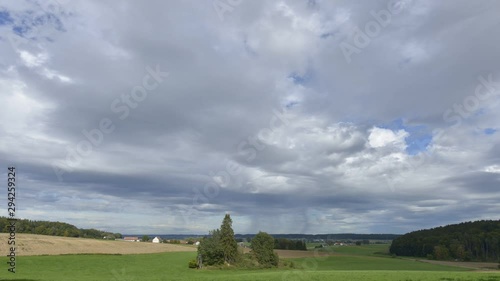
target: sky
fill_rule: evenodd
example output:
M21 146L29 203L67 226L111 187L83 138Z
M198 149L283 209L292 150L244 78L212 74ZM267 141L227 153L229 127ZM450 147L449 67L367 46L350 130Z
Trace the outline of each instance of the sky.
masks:
M0 173L5 183L10 165L17 169L16 215L21 218L67 222L77 226L131 234L152 233L205 234L219 226L226 212L231 214L235 233L400 233L459 222L486 219L500 219L500 32L499 1L406 0L356 1L299 0L289 1L220 0L198 1L31 1L0 1Z

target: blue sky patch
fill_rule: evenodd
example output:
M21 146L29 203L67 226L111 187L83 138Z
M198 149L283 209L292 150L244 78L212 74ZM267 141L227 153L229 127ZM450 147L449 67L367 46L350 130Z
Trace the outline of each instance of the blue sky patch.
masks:
M497 130L492 128L488 128L484 130L484 133L487 135L492 135L496 133L497 131Z
M285 105L286 108L289 109L293 107L294 107L300 103L296 101L291 101L286 104Z
M308 83L312 78L312 75L310 71L307 71L304 75L300 75L295 72L292 73L287 77L290 78L293 80L294 84L304 85Z
M429 145L432 141L432 134L430 130L426 126L422 125L411 126L404 124L404 120L400 118L395 120L390 123L380 126L380 127L393 130L393 131L404 130L410 134L405 140L407 145L406 152L411 155L415 155L421 152L426 151Z
M30 29L29 27L25 26L14 26L12 29L14 33L20 36L24 36L24 34L26 34Z
M13 22L13 20L10 16L10 13L6 11L0 11L0 25L5 25L9 24Z
M49 26L58 31L62 32L66 31L63 24L59 18L55 14L51 13L40 13L31 11L27 11L22 14L20 22L16 22L16 25L12 28L13 32L20 36L24 36L23 37L33 29L36 29L43 26Z

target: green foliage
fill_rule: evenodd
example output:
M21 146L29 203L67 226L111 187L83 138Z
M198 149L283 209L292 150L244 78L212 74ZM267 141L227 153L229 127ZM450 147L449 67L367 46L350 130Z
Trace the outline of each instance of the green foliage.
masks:
M148 235L143 235L142 239L140 240L143 242L148 242L150 239Z
M435 259L454 259L468 261L498 261L500 258L500 220L494 221L483 221L469 222L430 229L412 232L399 237L394 240L390 248L390 252L402 256L408 256L425 257L432 254Z
M191 259L193 260L190 260L188 264L188 268L197 268L198 266L196 259Z
M232 228L232 220L229 214L226 214L223 220L220 231L220 243L223 250L224 256L224 261L230 264L236 262L238 258L238 248L237 243L234 237L234 232Z
M274 249L294 250L302 250L306 251L307 249L306 244L304 241L300 240L291 240L284 238L276 238L274 241Z
M251 246L252 252L259 263L263 266L270 267L274 267L278 266L279 258L277 254L273 251L275 243L274 238L270 235L264 232L259 232L252 240Z
M434 248L433 257L437 260L446 260L450 258L450 254L448 248L444 246L435 246Z
M25 219L20 219L16 221L16 233L24 233L44 235L59 236L70 237L93 238L102 239L106 236L106 239L113 239L122 237L121 233L113 233L92 229L79 229L75 226L67 223L60 222L40 221L36 221ZM7 217L0 217L0 232L7 233L9 224Z
M203 265L220 265L224 263L224 251L222 247L220 236L221 237L220 230L217 229L210 232L209 236L204 238L200 241L200 245L198 247L198 254L202 256Z
M288 268L296 268L295 262L291 260L284 260L283 263L283 267Z

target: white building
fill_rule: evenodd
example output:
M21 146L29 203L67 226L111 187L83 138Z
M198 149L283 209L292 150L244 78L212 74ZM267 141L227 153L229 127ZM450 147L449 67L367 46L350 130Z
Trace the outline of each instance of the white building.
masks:
M160 243L160 238L156 237L152 240L152 243Z

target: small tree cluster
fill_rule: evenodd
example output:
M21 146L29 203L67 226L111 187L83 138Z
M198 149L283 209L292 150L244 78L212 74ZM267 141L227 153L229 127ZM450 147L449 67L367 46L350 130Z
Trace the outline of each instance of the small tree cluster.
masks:
M274 267L278 266L279 260L278 254L274 253L273 249L275 245L275 241L273 237L267 233L263 232L259 232L252 240L251 245L251 249L253 254L260 265L267 267Z
M220 235L220 231L221 230L217 229L209 232L209 236L202 239L198 248L198 254L202 256L204 266L205 265L218 265L223 264L224 260L224 252L221 243Z
M234 232L232 228L232 221L229 214L226 214L222 223L220 230L218 229L211 231L209 236L202 239L198 248L198 253L201 257L204 265L220 265L224 263L231 264L235 263L238 259L239 256L237 243L234 237Z

